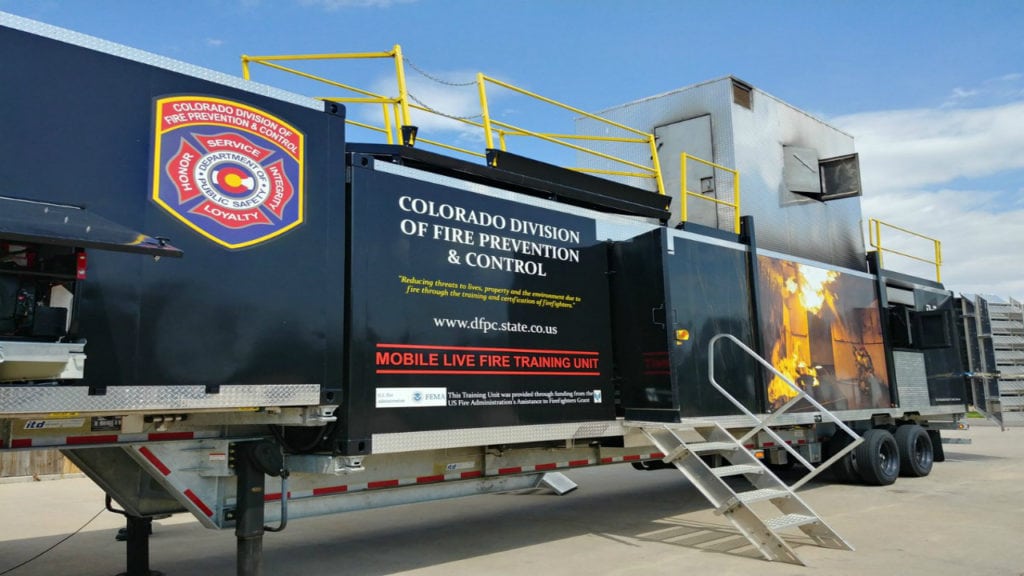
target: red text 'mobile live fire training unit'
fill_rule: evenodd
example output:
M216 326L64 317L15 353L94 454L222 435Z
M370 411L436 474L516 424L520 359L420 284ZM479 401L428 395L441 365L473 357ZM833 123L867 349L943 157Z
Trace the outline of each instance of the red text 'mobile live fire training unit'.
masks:
M396 63L398 94L311 99L247 80L253 63L288 71L287 57L246 57L244 80L13 16L0 19L0 70L5 78L0 123L0 153L0 450L59 448L120 505L128 519L128 574L149 574L147 528L154 516L190 511L205 527L236 529L239 574L259 574L264 523L372 507L538 486L564 493L576 486L558 470L626 462L645 470L675 466L769 559L800 563L780 532L794 528L823 546L849 547L793 490L827 467L844 480L883 485L905 476L925 476L942 456L939 429L956 426L967 401L954 296L937 281L895 273L882 267L882 223L872 221L868 258L861 232L859 168L851 137L730 76L592 115L485 76L476 77L482 114L466 124L484 130L485 153L423 139L410 116L434 111L409 99L400 48L363 57L391 58ZM514 126L490 114L486 92L501 89L563 109L575 117L575 134L556 134ZM577 156L575 169L562 168L508 152L508 142L529 139L565 146ZM369 102L383 110L382 127L346 119L346 108ZM771 470L795 462L809 471L788 487ZM356 144L346 140L347 131L377 131L388 144Z

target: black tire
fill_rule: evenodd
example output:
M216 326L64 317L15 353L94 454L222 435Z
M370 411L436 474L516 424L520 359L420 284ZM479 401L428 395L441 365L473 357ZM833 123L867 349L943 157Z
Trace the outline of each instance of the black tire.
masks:
M855 464L852 451L830 466L830 470L833 479L839 482L848 483L859 482L859 476L856 471ZM837 453L850 444L852 440L849 436L839 430L828 442L825 447L825 459L830 458Z
M929 475L932 469L934 458L933 446L929 435L921 426L913 424L899 426L894 435L900 455L900 475L911 477L924 477Z
M866 431L863 435L864 442L857 446L853 452L856 470L860 478L865 484L882 486L892 484L898 478L900 470L900 452L895 439L891 433L883 429L877 428Z

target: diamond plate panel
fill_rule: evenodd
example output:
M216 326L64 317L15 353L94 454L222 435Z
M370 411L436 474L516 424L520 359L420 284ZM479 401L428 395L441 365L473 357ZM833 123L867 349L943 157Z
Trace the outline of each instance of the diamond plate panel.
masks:
M118 413L132 411L179 411L283 406L314 406L320 404L320 386L316 384L247 385L222 386L218 394L208 394L204 386L123 386L107 388L107 394L90 396L86 386L20 386L0 387L0 416L10 416L67 412L90 413Z
M269 86L180 61L66 29L10 14L0 13L0 25L38 35L149 65L268 97L317 110L323 110L324 105L321 101Z
M901 408L906 409L910 408L925 407L930 405L927 380L927 375L923 353L894 351L893 355L895 370L897 390Z

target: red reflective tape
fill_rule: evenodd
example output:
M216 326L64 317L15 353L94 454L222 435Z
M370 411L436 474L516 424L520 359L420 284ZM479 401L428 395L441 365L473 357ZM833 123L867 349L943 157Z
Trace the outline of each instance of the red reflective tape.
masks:
M4 448L5 446L5 441L2 439L0 439L0 449Z
M623 457L623 461L636 461L641 460L641 456L639 455L628 455Z
M807 441L803 439L801 439L796 443L801 444L806 444Z
M313 495L316 496L334 494L347 492L349 486L345 485L338 486L334 486L321 488L313 488Z
M481 471L470 471L466 472L462 472L460 475L461 479L467 479L481 477L484 473Z
M419 484L442 482L445 478L443 474L441 475L437 475L425 476L417 477L416 482Z
M569 467L573 467L586 466L590 464L589 460L573 460L568 463Z
M558 468L556 463L547 463L545 464L540 464L535 466L535 470L539 471L542 470L550 470Z
M282 493L269 493L264 496L264 500L267 502L274 501L279 501L282 497ZM288 498L291 499L292 495L290 491L288 493Z
M514 474L522 472L522 467L508 467L504 468L498 468L498 475L510 474Z
M666 456L664 453L656 452L657 453L652 453L650 454L650 458L655 459L662 459Z
M745 443L744 448L750 449L754 449L756 445L752 444L746 444Z
M399 480L395 479L396 480L390 480L370 482L368 484L368 489L374 489L391 487L395 487L399 485Z
M100 435L98 436L72 436L66 438L66 444L71 445L97 444L108 443L114 443L118 442L118 435Z
M186 489L183 494L198 507L203 513L209 517L211 517L214 515L212 510L202 502L196 494L190 489Z
M771 447L775 446L775 443L773 442L765 442L761 445L764 447Z
M601 463L604 464L610 464L614 462L614 458L610 457L603 457L605 458L601 458Z
M151 433L147 435L148 440L153 441L184 440L194 439L194 432L167 432L165 433Z
M11 448L17 448L32 447L32 439L11 439Z
M152 453L148 447L143 447L138 450L145 458L165 476L168 476L172 471L165 465Z

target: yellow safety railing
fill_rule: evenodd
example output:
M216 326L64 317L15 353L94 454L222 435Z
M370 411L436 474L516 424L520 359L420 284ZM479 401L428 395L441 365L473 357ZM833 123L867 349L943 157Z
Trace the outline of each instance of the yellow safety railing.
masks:
M711 162L683 152L680 156L680 176L681 182L680 205L680 222L688 222L688 197L694 197L720 205L729 206L733 211L733 225L734 233L739 234L740 230L740 175L738 171ZM719 170L732 174L733 188L733 198L731 202L696 192L690 191L687 187L687 167L690 160L709 166L714 170Z
M941 269L942 263L941 242L937 239L923 235L913 231L872 218L868 220L869 239L870 245L878 251L879 267L883 267L884 253L890 253L935 266L936 281L941 283ZM929 259L888 247L883 244L882 231L885 227L890 229L931 242L934 249L934 259Z
M348 124L385 135L388 144L412 145L422 143L478 158L487 158L485 153L421 137L411 118L411 111L434 114L476 129L483 129L487 149L508 150L509 137L529 137L609 161L612 168L569 167L574 171L608 176L651 179L659 195L666 193L654 134L607 119L485 75L478 72L475 82L480 100L480 123L470 118L453 116L428 107L410 94L405 75L405 59L400 45L395 45L391 51L373 52L256 56L242 55L243 78L251 80L251 65L256 64L294 75L354 94L346 96L318 96L320 100L357 105L380 105L382 122L379 126L346 118ZM594 121L617 131L623 135L590 135L535 131L497 119L489 110L488 85L507 90ZM681 157L681 221L687 221L687 199L692 196L732 208L734 213L733 231L739 232L740 210L739 175L737 171L684 153ZM285 65L290 62L366 59L392 59L394 63L397 96L389 96L339 82ZM731 174L733 178L733 198L731 202L686 190L687 163L692 160ZM600 150L600 143L634 144L643 147L643 155L650 158L649 165ZM414 69L430 77L410 62Z
M416 141L460 153L483 158L485 154L437 141L419 137L411 128L414 124L411 120L410 109L427 113L444 115L427 107L411 103L406 79L401 45L395 45L392 50L384 52L371 52L259 56L242 55L243 79L251 80L250 64L258 64L360 95L343 97L319 96L320 100L350 104L379 104L382 108L382 127L346 118L347 124L384 134L389 145L397 141L412 146ZM394 59L398 96L391 97L332 80L284 65L278 62L302 61L381 59ZM482 124L469 120L445 116L458 122L462 122L481 129Z
M635 169L635 171L574 168L578 171L599 174L654 179L656 188L659 194L665 194L654 135L595 115L491 77L478 72L477 79L485 140L488 149L495 149L494 136L498 133L500 150L507 151L506 136L528 136L600 158ZM490 112L487 93L488 83L554 106L586 118L591 119L636 136L594 136L575 134L564 134L537 132L496 119ZM651 167L571 142L570 140L604 142L634 143L643 145L649 148L651 160Z

